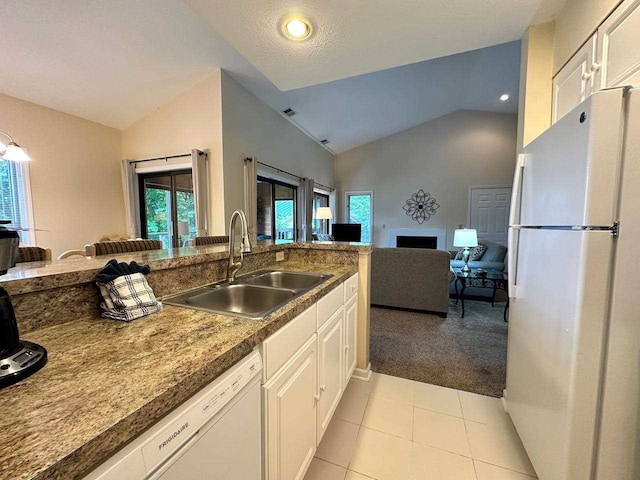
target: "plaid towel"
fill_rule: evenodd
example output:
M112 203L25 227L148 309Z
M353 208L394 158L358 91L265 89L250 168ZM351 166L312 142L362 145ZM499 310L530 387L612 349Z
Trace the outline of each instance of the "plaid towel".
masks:
M134 273L127 275L122 275L107 283L97 283L104 301L101 305L103 317L127 322L156 312L162 308L162 304L158 302L143 273Z

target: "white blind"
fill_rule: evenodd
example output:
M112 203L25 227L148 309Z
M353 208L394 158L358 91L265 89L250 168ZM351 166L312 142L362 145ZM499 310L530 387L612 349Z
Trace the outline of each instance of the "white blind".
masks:
M17 163L5 160L0 160L0 220L11 220L10 226L26 229L33 228L30 224L29 205L30 207L29 190L27 183L27 173L25 164ZM27 245L32 244L33 231L20 231L21 242Z

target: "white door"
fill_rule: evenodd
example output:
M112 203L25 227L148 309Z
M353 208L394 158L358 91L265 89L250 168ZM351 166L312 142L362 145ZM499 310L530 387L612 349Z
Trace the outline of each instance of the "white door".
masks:
M346 387L356 367L357 360L356 356L357 346L357 298L358 300L357 294L348 300L345 306L345 323L344 327L345 333L345 366L344 371L345 373L343 385Z
M302 480L313 458L316 447L317 375L317 335L314 334L280 372L264 385L265 417L265 453L266 463L265 472L266 480Z
M479 240L486 240L506 246L509 222L509 212L511 200L512 187L503 187L471 187L470 192L469 215L469 227L477 230L477 235Z
M334 412L342 396L344 368L343 358L344 344L343 334L344 328L344 308L341 307L334 315L321 329L318 333L318 360L319 399L317 413L317 426L318 430L317 443L319 444L330 422Z
M530 226L609 226L613 224L616 199L616 186L620 162L620 148L622 137L622 122L623 90L598 91L524 148L524 166L522 174L521 190L519 197L521 207L514 212L515 223Z
M597 47L599 64L595 65L596 75L596 88L601 89L627 85L640 86L640 0L625 0L598 29L598 43Z
M592 69L595 59L596 45L597 39L595 34L572 58L558 73L553 80L553 92L552 123L554 123L565 115L584 100L592 93L593 83L593 76Z
M517 229L518 240L510 249L517 249L517 265L510 264L510 280L516 278L516 285L510 287L510 302L506 399L509 413L539 478L558 480L590 479L591 460L594 444L600 376L607 311L608 285L614 239L610 232L542 229Z

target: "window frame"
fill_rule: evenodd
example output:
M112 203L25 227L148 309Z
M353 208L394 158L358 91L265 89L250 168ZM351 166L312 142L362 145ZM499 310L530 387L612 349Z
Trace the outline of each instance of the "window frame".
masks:
M22 198L18 199L21 221L20 225L9 224L9 229L12 226L19 228L20 242L24 245L31 246L36 245L36 236L34 216L29 163L25 162L15 162L0 159L0 162L7 162L9 168L17 170L15 175L17 179L18 193Z
M275 187L278 185L293 189L293 241L296 241L298 237L298 223L297 219L298 209L298 189L299 185L296 185L261 174L257 174L256 182L270 183L271 187L271 241L277 241L276 237L276 208L275 204L276 200L275 195ZM256 215L257 213L257 204L256 206Z
M374 244L374 192L371 190L367 191L346 191L344 197L344 223L352 223L350 220L349 197L352 196L363 196L368 195L370 198L369 227L370 225L369 232L370 242L368 243Z
M174 170L163 170L137 174L138 180L138 188L140 211L140 232L142 238L148 238L145 195L145 179L169 176L171 177L171 187L167 188L162 188L158 187L158 189L167 190L171 192L171 209L172 217L175 216L175 220L171 217L171 246L167 248L177 248L182 246L180 236L178 231L177 210L177 199L175 194L179 191L176 187L176 181L175 177L181 175L188 174L192 176L192 192L195 196L195 189L193 186L193 172L191 168L182 168Z
M330 231L330 221L327 219L320 220L315 218L316 213L317 209L313 208L313 217L312 222L319 221L321 222L321 229L324 231L314 231L313 234L319 234L317 233L328 235ZM316 196L326 198L327 207L331 208L331 197L330 193L314 189L313 196L314 204L314 208L315 206L315 200ZM333 214L333 208L332 211L332 215L335 217Z

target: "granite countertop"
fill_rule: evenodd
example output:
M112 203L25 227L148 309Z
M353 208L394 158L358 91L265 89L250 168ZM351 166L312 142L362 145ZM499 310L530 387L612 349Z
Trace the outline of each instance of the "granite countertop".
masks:
M187 399L249 353L262 341L357 271L356 267L343 265L318 265L283 262L272 268L333 274L330 279L259 321L199 311L166 305L159 313L128 323L116 322L99 318L84 318L31 332L25 337L46 347L49 353L48 365L25 381L0 391L0 400L3 410L0 421L0 479L64 479L79 478Z
M92 283L95 276L109 259L116 257L122 262L135 261L150 265L153 271L214 261L229 258L228 246L223 244L204 246L188 247L82 258L77 256L66 259L18 264L0 278L2 285L13 295L82 283ZM344 251L371 251L371 244L361 243L331 242L258 241L252 247L252 253L258 253L291 249L306 249Z

